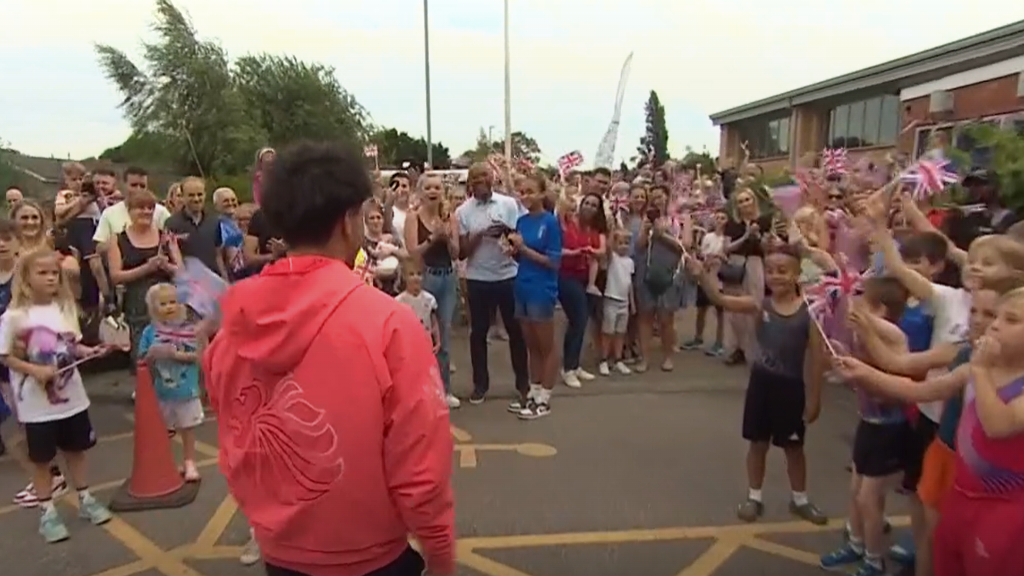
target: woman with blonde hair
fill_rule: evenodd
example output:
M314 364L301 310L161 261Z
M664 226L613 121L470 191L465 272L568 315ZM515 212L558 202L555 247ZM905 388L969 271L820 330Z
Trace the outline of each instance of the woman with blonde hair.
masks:
M742 188L733 197L733 214L725 228L727 239L725 250L728 262L718 271L724 289L752 297L755 302L761 302L765 295L763 258L765 254L762 241L772 233L772 218L768 215L762 215L756 195L748 188ZM727 323L731 330L733 350L726 360L727 364L733 365L756 359L758 353L755 335L755 319L747 315L727 313Z
M449 408L458 408L461 403L451 390L450 365L450 336L457 300L457 279L453 263L459 253L459 241L456 224L443 205L445 186L441 175L428 173L418 179L418 195L420 202L404 221L403 243L410 257L423 263L423 289L436 298L440 345L436 354Z
M174 182L169 187L166 194L164 204L171 214L175 213L182 209L184 204L182 196L181 183L179 182Z
M50 236L51 224L49 216L39 203L31 199L24 199L16 205L10 212L10 218L16 226L19 251L22 253L46 246L50 243Z

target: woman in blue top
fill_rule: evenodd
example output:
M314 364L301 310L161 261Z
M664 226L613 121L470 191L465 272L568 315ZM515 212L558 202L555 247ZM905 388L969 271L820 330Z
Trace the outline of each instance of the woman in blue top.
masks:
M509 247L516 257L519 265L514 283L515 313L521 325L529 357L530 387L525 403L517 416L522 419L537 419L550 413L550 397L558 371L558 363L554 343L554 312L558 294L558 273L562 248L562 236L560 224L552 211L553 206L546 193L546 183L542 176L531 175L519 181L518 188L521 201L527 212L518 219L515 233L508 237Z

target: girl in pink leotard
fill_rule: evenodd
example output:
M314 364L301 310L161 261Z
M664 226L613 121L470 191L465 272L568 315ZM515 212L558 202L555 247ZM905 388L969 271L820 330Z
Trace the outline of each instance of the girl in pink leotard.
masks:
M1024 574L1024 413L1024 293L1019 288L1005 297L997 318L976 347L971 362L971 379L965 390L965 401L957 436L957 464L953 489L944 500L933 546L934 576L987 576Z

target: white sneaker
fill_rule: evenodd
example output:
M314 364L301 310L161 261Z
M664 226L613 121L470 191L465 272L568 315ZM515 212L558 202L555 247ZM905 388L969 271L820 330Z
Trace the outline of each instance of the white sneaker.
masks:
M452 409L459 408L461 405L461 401L454 395L450 393L446 395L446 401L449 408Z
M579 380L586 381L593 381L596 377L592 374L586 371L581 368L576 368L575 373Z
M602 361L599 365L598 370L600 375L605 376L610 376L611 372L608 364L606 361Z
M625 364L621 360L615 363L614 367L617 372L622 375L628 375L632 374L632 370Z
M565 385L571 388L581 388L581 383L576 371L570 371L566 372L562 372L562 378Z
M250 566L258 563L261 559L261 551L259 546L252 535L248 541L244 546L243 550L239 558L240 563L246 566Z

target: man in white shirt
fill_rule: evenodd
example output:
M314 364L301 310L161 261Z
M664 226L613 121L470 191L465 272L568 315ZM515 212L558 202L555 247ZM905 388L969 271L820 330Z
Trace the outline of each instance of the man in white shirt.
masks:
M128 209L123 200L104 209L100 217L93 239L97 244L97 252L104 252L110 241L123 231L130 222ZM136 167L129 167L124 171L123 180L127 191L148 189L148 174L144 169ZM169 210L159 203L155 205L154 220L158 228L162 229L165 222L170 216Z

